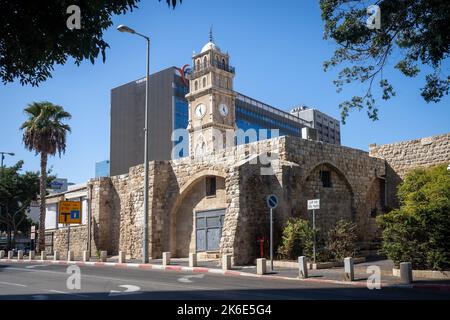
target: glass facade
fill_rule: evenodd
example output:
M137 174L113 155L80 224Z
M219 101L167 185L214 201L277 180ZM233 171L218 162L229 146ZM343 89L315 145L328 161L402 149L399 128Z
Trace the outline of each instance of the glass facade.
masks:
M100 162L95 163L95 177L108 177L110 174L110 162L109 160L105 160Z

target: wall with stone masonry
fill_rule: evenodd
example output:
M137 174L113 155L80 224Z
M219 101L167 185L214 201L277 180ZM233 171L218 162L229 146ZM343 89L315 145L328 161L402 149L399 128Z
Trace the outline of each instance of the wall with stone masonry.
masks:
M427 167L440 164L450 164L450 133L439 135L418 139L389 144L380 145L372 144L369 148L369 156L386 160L387 196L387 204L391 207L397 207L399 204L396 195L397 187L407 172L414 168L423 167Z

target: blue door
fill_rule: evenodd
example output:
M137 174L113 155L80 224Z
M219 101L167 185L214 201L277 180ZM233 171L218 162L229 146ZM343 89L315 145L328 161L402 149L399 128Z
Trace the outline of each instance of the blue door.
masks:
M225 211L224 209L220 210L216 210L196 212L196 252L205 251L215 251L219 250Z

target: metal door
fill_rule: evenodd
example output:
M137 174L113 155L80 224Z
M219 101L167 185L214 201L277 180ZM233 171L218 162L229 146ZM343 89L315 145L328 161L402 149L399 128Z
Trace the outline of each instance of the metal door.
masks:
M196 252L205 251L215 251L219 250L225 210L221 209L222 210L216 210L196 212Z

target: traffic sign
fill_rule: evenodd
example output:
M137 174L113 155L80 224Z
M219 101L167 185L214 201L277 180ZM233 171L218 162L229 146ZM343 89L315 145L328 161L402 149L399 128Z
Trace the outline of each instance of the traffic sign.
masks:
M309 210L315 210L320 209L320 199L312 199L314 200L309 200L307 201L308 209Z
M59 220L58 218L59 223L70 224L80 224L82 219L81 201L60 201L59 204Z
M36 228L35 226L31 226L30 238L31 240L35 240L36 232Z
M267 204L270 209L275 209L277 207L278 203L278 199L276 195L272 194L268 196L266 202L267 200Z

